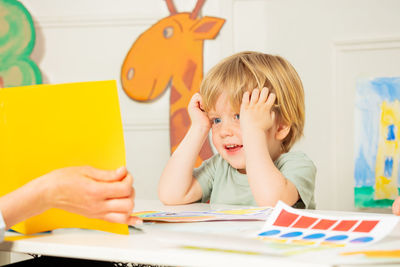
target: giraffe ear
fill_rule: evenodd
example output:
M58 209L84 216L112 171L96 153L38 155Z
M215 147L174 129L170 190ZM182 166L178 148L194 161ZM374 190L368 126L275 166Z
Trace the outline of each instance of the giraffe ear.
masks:
M193 32L195 39L214 39L217 35L219 32L225 21L225 19L218 18L214 17L202 17L199 21L199 22L195 24Z

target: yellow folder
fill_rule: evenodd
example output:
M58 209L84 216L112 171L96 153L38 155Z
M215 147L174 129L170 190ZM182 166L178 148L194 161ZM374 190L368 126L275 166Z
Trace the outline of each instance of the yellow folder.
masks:
M88 82L52 85L38 85L0 89L0 196L7 194L31 180L55 169L70 166L90 165L102 169L114 169L125 165L125 149L116 82L112 81L99 81L97 82ZM128 226L89 218L57 209L52 209L16 225L12 229L25 234L29 234L61 228L82 228L93 229L123 234L128 234Z

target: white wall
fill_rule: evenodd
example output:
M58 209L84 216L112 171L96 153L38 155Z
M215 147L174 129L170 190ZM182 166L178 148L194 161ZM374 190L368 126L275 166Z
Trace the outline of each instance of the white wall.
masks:
M203 15L221 17L228 19L216 40L206 40L204 49L205 71L225 56L243 50L257 50L284 56L296 67L303 81L306 92L306 120L305 137L294 149L304 150L316 163L318 170L316 196L318 209L353 210L353 119L355 78L361 76L400 76L400 1L390 0L208 0L202 10ZM44 75L44 83L54 83L114 79L119 82L120 69L124 57L138 35L158 20L169 15L164 0L102 0L65 1L61 0L22 0L34 18L37 34L37 43L32 57L38 64ZM169 94L165 94L161 99L150 104L133 102L123 92L119 83L121 108L125 135L128 167L135 177L135 184L138 198L157 198L156 189L158 178L169 156L168 117ZM175 1L178 11L191 11L195 0Z

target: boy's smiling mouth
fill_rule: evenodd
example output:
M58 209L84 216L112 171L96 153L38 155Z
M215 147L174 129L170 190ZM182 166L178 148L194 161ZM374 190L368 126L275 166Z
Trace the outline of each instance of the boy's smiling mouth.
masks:
M226 144L228 145L224 145L225 150L226 150L231 153L235 152L239 150L243 147L243 145L231 144Z

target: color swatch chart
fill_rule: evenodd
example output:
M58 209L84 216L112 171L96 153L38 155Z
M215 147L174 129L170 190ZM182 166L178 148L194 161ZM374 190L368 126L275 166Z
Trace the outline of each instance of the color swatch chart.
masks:
M131 215L140 217L143 221L152 221L175 222L189 222L212 221L247 220L260 220L265 221L271 212L273 208L265 207L257 207L253 208L233 209L210 210L208 211L184 211L178 212L156 211L145 211L135 212Z
M318 215L302 210L294 209L281 202L279 202L270 216L267 220L262 230L258 235L258 239L281 243L286 243L304 245L320 245L334 247L339 247L371 244L383 238L392 231L400 219L393 215L372 216L364 214L360 216L324 216Z

